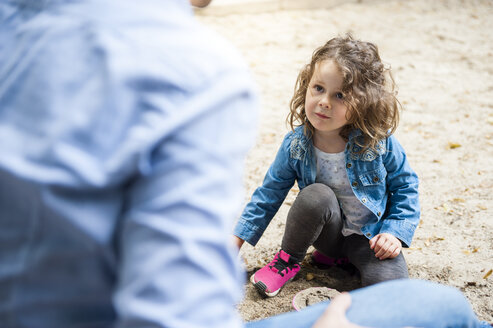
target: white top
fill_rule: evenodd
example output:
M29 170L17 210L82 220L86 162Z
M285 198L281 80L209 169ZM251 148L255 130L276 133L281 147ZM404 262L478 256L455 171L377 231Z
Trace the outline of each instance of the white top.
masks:
M357 234L362 235L361 228L370 219L372 215L371 211L364 206L356 197L353 192L349 182L345 167L345 152L335 153L325 153L314 146L317 163L317 173L316 182L325 184L333 190L338 200L345 217L343 224L342 235L347 236L353 234Z

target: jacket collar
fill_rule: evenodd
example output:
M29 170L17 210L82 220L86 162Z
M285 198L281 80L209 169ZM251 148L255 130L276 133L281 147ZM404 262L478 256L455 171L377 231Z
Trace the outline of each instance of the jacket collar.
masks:
M351 140L358 137L362 135L362 134L361 130L357 129L352 130L349 134L348 139Z

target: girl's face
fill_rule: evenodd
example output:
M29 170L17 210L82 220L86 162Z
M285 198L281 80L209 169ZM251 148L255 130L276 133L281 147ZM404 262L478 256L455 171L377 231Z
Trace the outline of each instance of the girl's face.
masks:
M347 113L347 107L344 101L344 95L341 90L343 81L343 77L334 61L330 60L325 60L316 64L315 69L308 86L305 99L305 109L306 115L309 121L315 129L315 133L330 135L338 135L341 130L348 122L346 117Z

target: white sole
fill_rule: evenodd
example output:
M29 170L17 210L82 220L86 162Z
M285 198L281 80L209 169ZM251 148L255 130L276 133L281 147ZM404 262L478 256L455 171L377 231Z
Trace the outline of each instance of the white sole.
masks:
M267 297L273 297L277 295L281 289L282 287L277 290L273 292L267 292L266 289L267 289L264 283L260 282L255 282L255 274L251 274L253 275L250 278L250 282L255 286L259 293ZM288 280L284 285L291 281L294 278L292 278Z

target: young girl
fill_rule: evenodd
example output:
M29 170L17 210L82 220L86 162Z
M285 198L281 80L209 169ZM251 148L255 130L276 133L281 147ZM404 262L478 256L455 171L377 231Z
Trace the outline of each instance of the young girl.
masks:
M399 115L399 103L395 96L393 79L382 63L376 45L346 36L332 39L314 52L311 62L303 68L298 77L288 119L293 131L287 134L262 184L253 194L234 230L236 243L240 248L245 240L252 245L256 244L296 180L300 191L288 214L281 249L270 263L252 275L251 281L264 296L275 296L283 285L296 275L309 246L313 245L316 249L312 256L314 261L330 265L349 260L360 272L362 285L367 286L381 281L408 277L407 265L401 251L402 246L409 247L420 216L418 197L418 177L409 165L403 148L392 134L397 126Z

